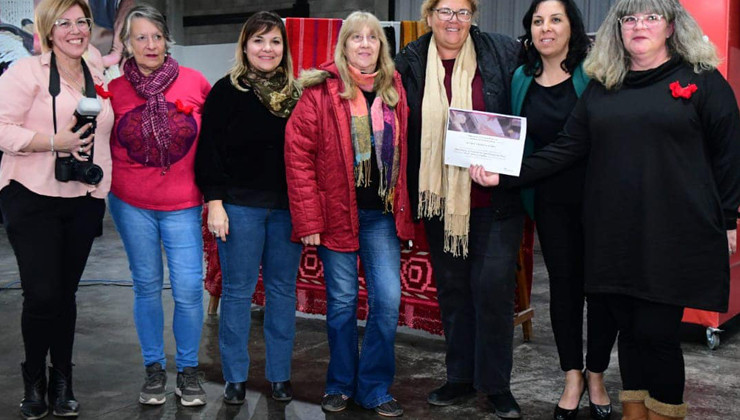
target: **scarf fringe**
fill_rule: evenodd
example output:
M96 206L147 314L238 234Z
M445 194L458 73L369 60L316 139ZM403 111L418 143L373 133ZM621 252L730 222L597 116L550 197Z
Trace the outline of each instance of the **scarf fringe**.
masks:
M418 214L423 218L430 219L437 216L442 220L443 218L443 213L442 211L445 207L445 198L437 194L430 191L420 191L419 193Z
M469 225L469 219L467 215L454 215L448 214L445 215L444 244L444 251L450 253L455 257L461 256L465 259L468 255L468 241L469 237L468 233ZM459 232L465 232L462 234Z
M356 187L369 187L371 180L371 161L369 159L359 162L354 168L354 174L356 182Z

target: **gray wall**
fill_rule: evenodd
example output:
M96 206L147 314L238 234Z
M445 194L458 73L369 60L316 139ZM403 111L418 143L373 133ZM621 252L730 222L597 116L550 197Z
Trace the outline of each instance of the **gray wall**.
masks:
M530 0L480 0L479 15L477 19L479 25L483 31L502 33L515 37L524 34L521 22L524 14L530 5ZM595 33L610 8L617 0L575 0L583 15L586 30ZM424 0L396 0L395 16L396 20L417 20L420 16L420 7Z
M181 17L186 16L209 15L236 13L273 9L290 8L296 0L144 0L158 8L171 18L169 24L178 45L197 45L231 43L236 42L241 24L229 24L189 27L183 27ZM513 36L522 35L521 20L530 3L530 0L480 0L481 7L478 19L479 26L485 31L498 32ZM386 0L309 0L311 17L344 18L353 10L364 10L373 12L381 20L387 20L390 14L388 9L390 2ZM609 8L617 0L576 0L584 16L587 30L593 33L597 30ZM418 20L422 0L395 0L394 20Z

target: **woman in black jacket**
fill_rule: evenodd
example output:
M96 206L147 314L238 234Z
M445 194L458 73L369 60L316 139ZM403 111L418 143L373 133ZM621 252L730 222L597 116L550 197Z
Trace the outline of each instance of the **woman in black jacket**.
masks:
M479 5L478 0L426 0L421 7L422 17L432 31L407 46L395 59L407 93L409 109L408 164L408 184L410 199L417 217L424 220L438 292L438 297L446 342L447 382L429 394L428 403L435 405L451 405L479 391L486 393L497 414L509 418L520 418L520 409L510 391L512 361L515 267L523 226L523 208L518 191L494 190L472 185L466 169L444 165L442 154L448 107L510 114L510 84L519 47L513 39L500 35L482 33L472 22Z
M217 238L223 281L219 335L223 373L226 381L224 400L227 404L243 404L249 361L247 347L249 338L251 303L261 265L266 295L266 310L264 326L266 349L266 377L272 384L272 398L281 401L292 400L290 373L295 324L296 279L302 246L290 241L292 227L288 204L287 187L283 154L286 122L301 93L294 81L285 27L280 17L271 12L259 12L248 19L242 28L236 52L236 63L229 73L214 85L205 103L199 144L196 157L196 181L208 203L208 227Z

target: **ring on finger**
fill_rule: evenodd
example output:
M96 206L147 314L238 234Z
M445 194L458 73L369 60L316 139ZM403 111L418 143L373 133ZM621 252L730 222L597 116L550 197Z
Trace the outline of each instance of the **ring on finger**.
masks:
M84 152L84 148L85 147L81 146L79 148L79 153L83 153Z

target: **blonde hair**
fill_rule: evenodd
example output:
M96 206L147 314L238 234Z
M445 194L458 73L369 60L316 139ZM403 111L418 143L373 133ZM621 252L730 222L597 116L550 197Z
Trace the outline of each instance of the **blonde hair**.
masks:
M92 15L91 10L87 3L83 0L44 0L36 6L35 15L35 25L39 38L41 44L42 52L47 52L52 50L53 45L50 36L55 24L56 20L60 18L66 11L75 6L79 6L82 10L85 17L92 19Z
M427 18L432 15L433 11L441 0L425 0L422 4L420 10L420 21L427 30L431 29L427 22ZM479 0L467 0L470 6L470 9L473 13L473 17L472 22L475 22L479 5Z
M678 56L693 66L696 73L715 69L720 62L714 45L704 38L703 32L695 20L680 4L677 0L620 0L611 9L608 15L597 32L595 43L584 64L584 69L589 76L602 84L609 90L620 88L630 68L630 58L625 49L622 38L620 25L618 19L626 15L649 12L662 15L668 24L673 24L673 34L667 39L666 43L669 53L673 56Z
M399 99L399 94L394 86L394 76L395 66L391 57L387 39L379 21L373 14L367 12L355 11L348 16L342 25L335 50L334 60L345 89L339 96L347 100L354 100L356 93L356 85L350 74L345 49L348 38L365 27L369 28L373 34L377 36L380 42L377 69L378 74L375 78L374 89L387 106L395 107Z
M249 17L242 27L235 52L235 63L228 72L232 85L239 90L244 91L247 90L240 85L239 80L246 75L250 68L245 49L249 39L256 34L262 34L268 32L274 28L278 28L281 34L283 43L283 54L282 59L279 65L285 73L287 78L286 89L290 89L295 83L292 60L289 47L286 28L281 18L276 13L265 11L260 11Z

